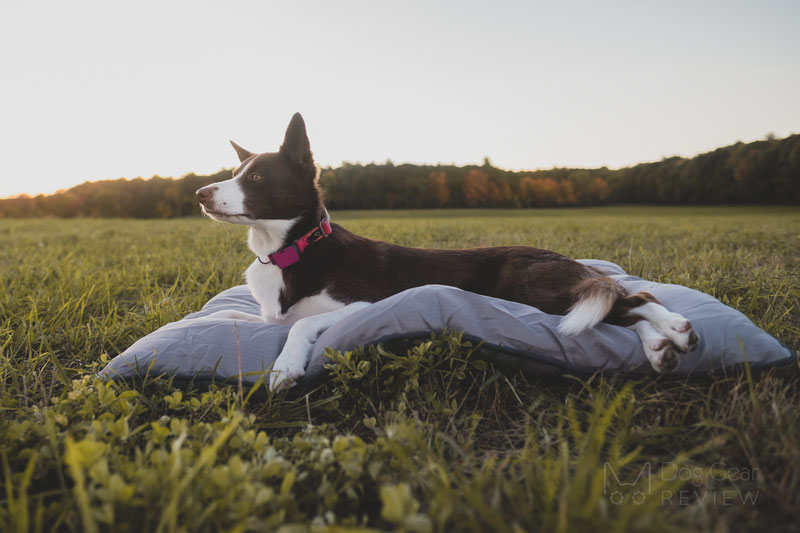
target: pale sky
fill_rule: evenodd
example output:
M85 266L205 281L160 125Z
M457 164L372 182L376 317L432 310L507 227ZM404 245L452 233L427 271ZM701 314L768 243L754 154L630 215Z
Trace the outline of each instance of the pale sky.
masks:
M800 3L796 1L535 2L337 1L72 1L0 0L0 196L51 192L89 180L209 173L238 164L229 138L252 151L276 151L292 113L304 114L317 162L336 167L342 162L478 163L487 155L496 166L515 169L565 167L620 167L673 155L689 156L732 143L800 132Z

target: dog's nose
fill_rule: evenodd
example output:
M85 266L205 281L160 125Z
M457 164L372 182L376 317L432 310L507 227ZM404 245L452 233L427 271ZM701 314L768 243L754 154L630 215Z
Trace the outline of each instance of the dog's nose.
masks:
M214 192L219 188L215 186L207 186L196 190L196 194L199 199L201 203L204 203L212 197Z

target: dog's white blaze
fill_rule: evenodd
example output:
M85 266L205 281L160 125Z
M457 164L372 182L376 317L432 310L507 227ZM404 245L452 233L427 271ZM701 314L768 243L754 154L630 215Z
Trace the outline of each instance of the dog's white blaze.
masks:
M256 157L252 157L239 171L240 172L235 173L233 179L237 179L241 177L245 176L249 168L253 163L255 161Z
M577 302L560 322L558 328L560 333L566 335L575 335L600 323L605 317L613 306L615 298L614 294L596 294Z
M241 215L245 213L244 199L245 195L239 184L238 178L236 177L214 184L217 188L213 195L213 200L214 210L220 213L228 215Z
M216 189L213 194L213 210L221 214L234 217L233 219L227 221L237 223L243 223L247 224L246 217L238 216L245 214L245 204L244 206L245 195L243 190L240 185L241 178L246 175L249 168L256 159L254 156L230 179L212 184L206 187L215 187ZM214 214L208 213L213 218Z

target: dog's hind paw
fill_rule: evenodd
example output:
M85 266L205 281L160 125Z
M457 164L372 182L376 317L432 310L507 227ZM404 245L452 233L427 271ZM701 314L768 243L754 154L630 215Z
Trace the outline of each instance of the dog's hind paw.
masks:
M665 373L674 370L678 365L680 353L669 339L663 338L662 340L645 344L644 347L646 355L652 366L658 373Z
M678 365L679 359L683 352L677 347L669 337L664 335L660 332L649 322L644 319L628 327L635 331L639 335L645 356L655 370L660 373L665 373L674 370Z
M669 339L678 351L685 353L692 352L697 346L699 341L699 337L692 327L691 322L681 315L664 310L657 318L651 321L654 327L663 335Z

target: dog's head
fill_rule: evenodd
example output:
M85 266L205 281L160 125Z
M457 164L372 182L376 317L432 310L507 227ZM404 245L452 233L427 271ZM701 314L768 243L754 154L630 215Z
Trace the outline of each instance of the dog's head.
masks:
M316 186L317 168L314 162L302 115L296 113L292 118L286 132L284 141L278 152L254 154L231 142L242 164L233 171L233 178L206 186L196 191L203 212L216 220L255 226L259 220L289 220L317 210L319 203L319 193Z

